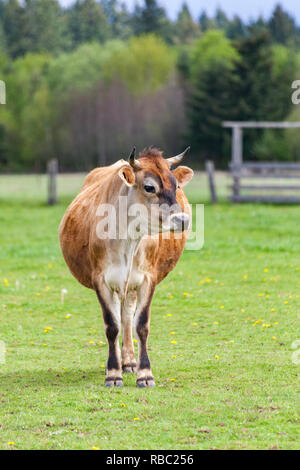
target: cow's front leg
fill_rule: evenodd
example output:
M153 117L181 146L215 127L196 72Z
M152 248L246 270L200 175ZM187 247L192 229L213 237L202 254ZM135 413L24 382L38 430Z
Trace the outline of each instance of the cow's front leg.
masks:
M133 318L136 310L137 300L137 292L134 290L129 290L125 299L122 306L121 316L122 318L122 366L123 372L128 373L136 372L137 366L134 351L132 332Z
M154 291L154 287L152 283L149 279L145 279L138 293L138 303L135 318L135 332L137 337L139 353L137 373L138 373L137 382L137 387L155 387L155 382L151 370L150 362L147 350L147 342L150 329L150 307Z
M102 309L105 328L109 348L108 359L106 369L106 374L105 385L108 387L119 386L123 386L120 349L119 344L119 339L121 320L121 304L117 292L111 291L106 285L104 281L99 285L97 287L96 292Z

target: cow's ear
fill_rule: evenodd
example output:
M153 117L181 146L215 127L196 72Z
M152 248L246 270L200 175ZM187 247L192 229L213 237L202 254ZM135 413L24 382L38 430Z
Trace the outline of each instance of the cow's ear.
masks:
M180 187L184 187L192 178L194 174L193 170L185 166L180 166L178 167L172 171L173 175L174 175L178 182Z
M135 183L135 175L133 169L128 165L129 166L124 166L120 169L118 174L125 184L129 187L133 186Z

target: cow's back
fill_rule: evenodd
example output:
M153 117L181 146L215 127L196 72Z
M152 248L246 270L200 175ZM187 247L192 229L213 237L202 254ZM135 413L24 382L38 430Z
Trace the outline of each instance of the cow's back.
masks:
M80 283L89 288L94 288L92 276L93 272L93 263L91 257L90 243L92 234L95 232L95 222L97 209L102 202L106 202L109 197L109 193L116 184L114 178L120 167L127 162L120 160L113 165L97 168L90 172L86 177L80 192L69 206L60 224L59 235L62 252L66 262L72 274ZM117 184L121 184L120 178L117 178Z

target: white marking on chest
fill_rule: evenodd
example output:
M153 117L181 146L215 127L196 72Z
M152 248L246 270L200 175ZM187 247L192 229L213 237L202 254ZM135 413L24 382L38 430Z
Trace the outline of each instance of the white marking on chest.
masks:
M145 275L138 267L134 254L136 250L136 245L131 245L121 244L117 256L112 256L111 262L105 272L104 277L105 281L109 288L119 293L123 298L129 289L137 289L143 282Z

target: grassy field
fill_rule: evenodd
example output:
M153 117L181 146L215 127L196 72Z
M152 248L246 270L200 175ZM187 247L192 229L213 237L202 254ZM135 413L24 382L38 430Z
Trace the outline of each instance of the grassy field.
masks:
M300 208L296 206L230 205L224 201L215 206L205 205L205 245L201 251L186 251L176 268L158 288L153 303L149 352L157 385L155 389L136 389L134 376L124 375L124 388L109 390L104 387L105 364L107 356L107 347L100 310L94 293L79 285L70 275L61 256L58 241L58 225L68 203L80 187L82 175L61 177L59 182L60 204L54 207L44 205L46 182L44 178L7 176L0 179L0 338L5 359L0 365L0 449L35 449L299 449L299 366L292 361L292 343L300 338L299 324L300 290L300 247L299 226ZM198 175L187 191L194 202L207 202L208 198L204 175ZM226 195L226 177L218 174L221 196ZM61 301L61 289L67 289L63 305Z

